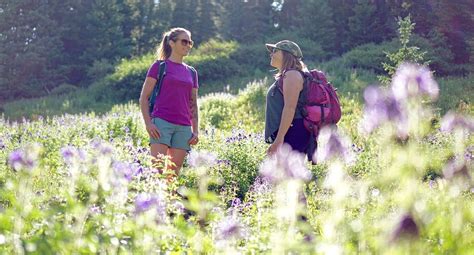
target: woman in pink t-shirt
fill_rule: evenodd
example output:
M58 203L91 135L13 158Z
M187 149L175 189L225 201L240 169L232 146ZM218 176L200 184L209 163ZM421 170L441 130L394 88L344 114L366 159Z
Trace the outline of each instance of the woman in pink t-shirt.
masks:
M188 55L193 45L191 38L191 34L188 30L181 28L174 28L169 31L164 33L161 43L157 51L157 61L152 64L149 69L140 96L140 106L147 132L150 136L151 155L154 157L153 164L160 164L159 156L169 156L172 163L166 166L166 170L170 170L177 175L183 163L185 156L190 150L190 145L194 145L198 143L198 110L197 103L198 85L197 72L191 67L183 63L183 58ZM152 111L150 111L148 101L157 82L160 64L162 61L166 62L166 74L163 79L160 92L156 98Z

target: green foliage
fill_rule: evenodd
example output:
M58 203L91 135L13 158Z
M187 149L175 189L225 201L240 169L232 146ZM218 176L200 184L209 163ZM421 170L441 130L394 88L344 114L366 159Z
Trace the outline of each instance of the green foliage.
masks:
M225 93L215 94L211 94L199 100L200 115L202 115L202 119L200 122L201 128L215 128L230 131L237 128L245 127L247 132L257 132L263 129L263 122L265 109L264 107L265 97L268 85L267 79L262 81L249 83L246 89L239 92L237 97Z
M415 46L409 46L410 38L413 30L415 26L415 24L411 22L411 18L412 17L408 16L404 18L399 18L398 22L399 26L399 38L401 46L397 52L391 53L386 53L389 63L382 63L384 69L388 74L391 78L395 73L399 65L405 62L419 63L420 64L426 65L430 62L423 62L424 57L427 52L420 52L420 48ZM381 82L386 84L390 82L390 78L380 76L379 78Z
M463 78L459 77L445 77L438 80L439 85L440 89L440 97L436 105L437 109L438 107L442 115L451 109L455 109L456 111L461 112L472 115L474 114L473 98L474 90L474 86L472 86L472 82L474 78L474 74L471 75Z
M78 88L75 86L70 84L64 83L60 85L52 90L51 93L53 95L58 95L67 94L75 92Z
M376 44L372 43L366 44L356 47L342 55L342 61L345 67L349 68L373 70L375 73L379 74L384 73L384 70L380 64L386 59L386 52L388 52L394 48L398 48L398 42L393 41L380 44Z
M174 253L219 254L246 253L305 254L338 252L345 253L400 253L469 254L474 243L472 180L472 166L466 165L466 169L451 178L447 172L447 164L451 159L472 160L472 134L462 129L449 133L439 132L439 116L432 114L430 107L416 98L410 102L410 114L409 137L404 140L394 138L393 123L387 123L371 134L360 133L359 127L363 117L363 105L348 93L354 82L365 83L360 79L370 77L350 70L343 71L341 63L335 60L327 65L331 77L340 82L343 116L338 129L350 138L349 150L356 155L355 161L345 164L335 159L310 167L315 176L307 183L291 178L271 184L256 180L268 146L261 135L265 94L269 82L265 80L250 84L236 95L220 94L209 95L200 101L201 123L217 123L202 126L200 143L193 148L193 153L215 153L217 162L210 161L196 166L186 164L177 180L171 183L150 168L148 138L137 104L117 105L104 115L86 114L40 118L16 123L0 118L0 227L1 253L49 253L53 252L72 253ZM455 90L465 91L472 77L440 80L441 98ZM148 195L160 202L149 200L150 208L146 209L138 198ZM24 162L9 156L18 149L23 151ZM280 163L271 165L273 171L282 171ZM297 165L288 165L286 169L296 170ZM214 109L231 112L228 116ZM343 76L347 81L338 80L335 76ZM132 171L132 177L127 179L128 171ZM447 105L453 97L441 103ZM236 224L229 223L228 218L235 220ZM472 115L472 108L465 113ZM321 144L320 150L328 148Z

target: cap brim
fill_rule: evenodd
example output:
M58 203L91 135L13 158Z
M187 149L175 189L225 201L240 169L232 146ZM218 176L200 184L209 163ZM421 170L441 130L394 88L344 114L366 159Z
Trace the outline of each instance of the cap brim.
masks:
M267 50L271 52L274 48L277 48L275 44L265 44L265 45L267 49Z

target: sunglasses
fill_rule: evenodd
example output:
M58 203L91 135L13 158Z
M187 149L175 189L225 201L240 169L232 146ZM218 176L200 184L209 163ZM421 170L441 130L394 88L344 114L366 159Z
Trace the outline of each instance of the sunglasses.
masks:
M188 46L192 47L194 43L192 40L182 39L178 39L175 41L180 41L182 46L186 46L190 45Z

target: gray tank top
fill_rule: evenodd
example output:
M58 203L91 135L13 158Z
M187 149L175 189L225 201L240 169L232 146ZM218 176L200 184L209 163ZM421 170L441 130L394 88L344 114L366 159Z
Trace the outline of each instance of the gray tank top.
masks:
M279 80L276 80L270 87L267 92L266 99L265 127L265 132L264 134L266 143L272 143L276 136L276 132L279 128L280 123L283 109L284 105L284 99L283 95L279 89L278 84ZM297 107L295 113L294 119L299 119L304 117L301 114L301 108L303 105L303 96L305 92L305 86L303 86L303 89L300 93L298 100Z

